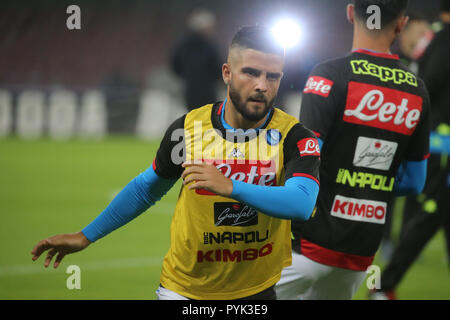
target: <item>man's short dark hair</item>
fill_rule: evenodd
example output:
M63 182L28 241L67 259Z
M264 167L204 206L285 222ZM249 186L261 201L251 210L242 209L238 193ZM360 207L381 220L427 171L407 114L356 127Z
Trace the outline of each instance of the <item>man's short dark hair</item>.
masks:
M258 25L254 25L252 26L244 26L240 28L234 36L232 40L230 48L233 48L234 46L238 46L259 51L266 53L276 54L284 57L284 48L276 42L271 30L266 27Z
M372 5L376 5L380 8L381 18L381 29L390 28L388 27L392 26L396 19L405 14L408 6L408 0L354 0L354 10L356 18L363 21L367 21L371 13L367 13L367 8Z

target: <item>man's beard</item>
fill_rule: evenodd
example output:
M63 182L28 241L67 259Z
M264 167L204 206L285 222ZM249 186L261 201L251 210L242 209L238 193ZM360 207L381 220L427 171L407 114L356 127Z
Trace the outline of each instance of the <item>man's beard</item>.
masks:
M241 101L243 100L236 88L235 88L230 81L229 88L230 88L229 93L230 98L236 109L246 120L254 122L258 122L264 118L272 107L273 103L274 103L275 97L271 100L267 102L266 98L263 93L256 94L248 98L247 101ZM246 103L253 100L260 101L264 102L265 106L261 111L252 112L246 108Z

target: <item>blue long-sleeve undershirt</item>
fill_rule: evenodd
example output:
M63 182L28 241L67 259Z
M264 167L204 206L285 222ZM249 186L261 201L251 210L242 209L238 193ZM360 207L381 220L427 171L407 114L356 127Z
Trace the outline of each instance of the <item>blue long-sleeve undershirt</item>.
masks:
M259 186L233 180L233 190L231 198L245 203L264 213L278 218L307 220L313 211L320 186L314 180L303 177L293 177L286 181L285 186L277 187ZM177 180L169 180L159 177L154 171L152 166L131 181L112 201L103 212L86 227L82 231L89 241L93 242L103 237L134 219L149 208L165 194Z
M147 170L140 174L127 184L127 186L117 195L100 215L81 231L89 241L93 242L105 236L116 229L124 225L134 219L153 205L165 195L177 180L170 180L159 177L154 171L151 165Z
M233 199L244 202L254 208L266 214L277 218L301 220L305 221L309 219L316 203L319 190L319 184L315 181L309 178L303 177L292 177L286 181L284 186L277 187L271 186L262 186L250 184L244 182L233 180L233 190L231 196Z
M418 195L423 189L426 181L427 169L427 160L420 161L406 161L401 163L398 170L394 186L394 191L397 196Z

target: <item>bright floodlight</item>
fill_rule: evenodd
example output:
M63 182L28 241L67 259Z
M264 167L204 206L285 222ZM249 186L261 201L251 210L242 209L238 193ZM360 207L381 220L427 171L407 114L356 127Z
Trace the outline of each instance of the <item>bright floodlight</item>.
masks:
M275 38L282 46L286 48L290 48L296 45L299 41L301 37L301 30L299 25L292 20L284 19L275 24L272 30Z

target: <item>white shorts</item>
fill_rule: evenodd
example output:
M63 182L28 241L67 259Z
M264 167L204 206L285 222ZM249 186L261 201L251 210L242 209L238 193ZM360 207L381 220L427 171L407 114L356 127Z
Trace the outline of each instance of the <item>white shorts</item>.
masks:
M292 254L292 265L283 269L280 281L275 285L278 300L321 300L325 299L338 300L344 300L351 299L358 289L366 277L366 272L362 271L355 271L321 264L293 251Z
M156 291L157 299L158 300L189 300L189 298L183 296L173 291L163 287L160 285Z

